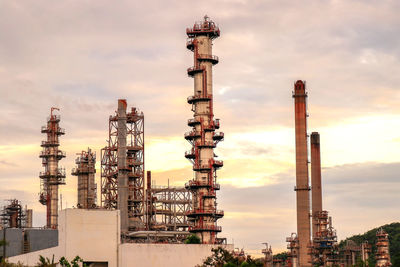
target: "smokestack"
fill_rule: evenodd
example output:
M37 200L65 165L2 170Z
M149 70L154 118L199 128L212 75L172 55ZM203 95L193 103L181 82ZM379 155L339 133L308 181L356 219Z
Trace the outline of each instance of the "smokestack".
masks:
M299 266L310 266L311 258L308 253L307 248L310 242L310 204L309 193L310 189L309 185L308 168L307 132L306 105L306 99L307 95L305 89L305 83L299 79L295 84L293 96L295 104L295 127L296 149L296 187L295 187L297 202L297 227L299 250L298 261L299 259Z
M117 135L118 143L117 153L118 169L118 210L120 210L121 226L121 233L126 233L128 230L128 171L126 159L127 155L127 149L126 145L127 141L126 139L127 133L127 129L126 125L127 121L126 111L127 107L127 102L123 99L119 99L118 102L118 131Z
M317 228L318 220L317 216L322 210L322 200L321 177L321 170L320 147L320 136L318 132L313 132L311 135L311 171L312 205L312 223L313 221L312 228L313 237L314 239L318 230Z

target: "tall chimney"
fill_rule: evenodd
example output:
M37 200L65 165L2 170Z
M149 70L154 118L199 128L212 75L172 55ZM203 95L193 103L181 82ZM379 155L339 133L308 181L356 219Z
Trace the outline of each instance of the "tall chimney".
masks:
M307 95L305 89L305 83L299 79L295 84L293 96L295 104L295 127L296 149L296 187L295 187L297 202L297 227L299 250L298 261L299 259L299 266L310 266L311 258L308 253L307 248L310 242L310 204L309 193L310 189L309 185L308 168L307 132L306 105L306 101Z
M317 228L318 220L317 216L322 210L322 200L321 177L321 170L320 147L320 136L318 132L312 132L311 137L311 171L312 205L312 228L313 238L315 238L318 229Z
M118 134L117 132L118 143L117 153L118 163L118 210L120 210L121 226L121 233L124 233L128 231L128 171L126 159L127 155L127 149L126 145L127 141L127 129L126 125L127 121L126 111L127 107L127 102L123 99L119 99L118 102Z

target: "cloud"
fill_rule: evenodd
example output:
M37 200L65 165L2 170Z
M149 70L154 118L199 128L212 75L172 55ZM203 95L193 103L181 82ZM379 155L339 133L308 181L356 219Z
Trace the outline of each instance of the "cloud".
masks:
M321 131L323 166L328 167L324 172L326 206L334 217L335 225L343 236L362 231L381 223L396 219L394 208L397 199L395 195L398 146L398 134L400 66L398 3L394 1L308 1L306 5L288 0L280 1L163 1L148 2L120 1L118 5L105 1L80 1L54 2L29 0L22 3L8 1L0 3L0 179L2 187L18 196L20 190L29 194L24 200L32 204L39 219L45 210L37 202L40 142L45 137L39 132L52 106L60 107L61 123L67 134L61 138L61 147L69 155L59 163L69 170L74 166L75 153L89 146L98 152L107 139L108 116L114 113L118 98L127 98L129 106L136 106L145 113L146 153L146 168L151 169L158 184L182 185L192 174L190 165L182 154L189 149L182 136L189 128L185 122L193 115L185 98L193 93L193 80L186 75L186 68L192 65L192 55L185 47L185 29L207 14L221 26L221 37L214 41L213 52L221 61L213 70L215 116L219 118L226 138L216 151L226 166L218 173L222 188L219 199L220 207L228 211L222 222L226 236L241 245L256 250L261 242L268 241L277 249L284 249L284 237L294 231L294 132L292 88L296 79L306 80L308 89L309 129ZM62 190L64 202L76 203L76 180L68 175L67 184Z

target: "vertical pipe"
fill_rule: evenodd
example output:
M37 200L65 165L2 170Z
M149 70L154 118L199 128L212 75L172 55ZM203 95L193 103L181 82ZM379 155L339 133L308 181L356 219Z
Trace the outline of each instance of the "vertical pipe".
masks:
M147 205L146 209L147 211L147 230L150 230L151 228L152 206L152 201L151 186L151 171L147 171L147 195L146 193L147 201L146 200Z
M311 257L308 253L307 248L310 242L310 205L309 192L308 161L307 135L306 102L305 82L299 80L295 83L293 96L295 104L295 126L296 148L296 184L297 214L297 228L299 244L299 254L298 256L299 266L310 266Z
M32 224L33 220L33 210L31 209L27 209L26 212L26 217L27 215L26 222L26 228L32 228L33 222Z
M322 212L322 200L321 177L321 170L320 147L320 136L318 132L313 132L311 135L311 171L312 205L312 223L313 221L312 228L313 238L315 238L317 231L318 218L317 217L320 212Z
M126 128L127 119L126 112L127 104L126 100L120 99L118 102L118 131L117 135L118 141L117 155L118 165L118 209L120 210L121 222L121 233L126 233L128 230L128 172L126 160L127 154L127 149L126 145L127 141L126 139L127 133L127 126Z
M96 172L95 168L95 164L96 158L95 153L92 152L90 148L88 148L87 156L88 158L88 174L87 181L88 185L87 198L87 205L89 209L95 208L96 204L95 199L96 201L96 195L95 176L95 172Z

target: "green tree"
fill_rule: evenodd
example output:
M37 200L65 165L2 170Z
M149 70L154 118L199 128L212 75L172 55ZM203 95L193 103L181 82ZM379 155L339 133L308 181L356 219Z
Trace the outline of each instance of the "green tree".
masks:
M185 244L200 244L201 242L200 243L200 239L197 235L191 234L193 235L188 236L186 240L185 239Z
M212 255L205 260L201 266L202 267L263 267L263 262L259 259L254 259L249 256L245 257L247 258L237 256L232 253L221 247L217 248L211 248Z
M53 256L51 262L49 258L46 258L40 255L39 258L39 262L34 266L39 267L56 267L56 263L54 261L54 254Z
M64 257L62 257L59 261L60 265L64 267L79 267L79 263L83 263L83 260L78 256L77 256L70 262ZM82 265L85 266L85 264Z

